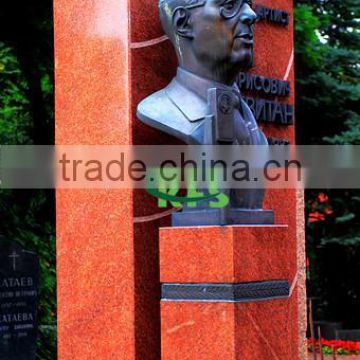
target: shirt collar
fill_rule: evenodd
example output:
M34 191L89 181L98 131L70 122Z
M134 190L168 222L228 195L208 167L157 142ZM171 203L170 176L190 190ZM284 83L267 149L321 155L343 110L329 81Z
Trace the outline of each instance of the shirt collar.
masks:
M192 91L202 98L207 101L208 95L208 89L213 88L218 88L230 91L234 91L240 95L240 92L238 87L235 82L232 87L212 80L201 77L190 72L180 67L178 67L177 71L176 80L183 86L188 89Z

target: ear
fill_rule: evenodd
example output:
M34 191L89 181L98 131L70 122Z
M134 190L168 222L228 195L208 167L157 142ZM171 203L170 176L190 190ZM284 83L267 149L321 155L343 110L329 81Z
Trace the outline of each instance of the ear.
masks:
M189 10L183 7L180 7L176 8L173 14L173 25L175 33L182 37L193 38L193 35L191 21L191 14Z

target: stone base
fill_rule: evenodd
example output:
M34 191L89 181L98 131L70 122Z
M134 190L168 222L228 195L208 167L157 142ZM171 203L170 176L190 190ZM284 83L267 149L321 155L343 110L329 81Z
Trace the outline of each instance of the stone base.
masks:
M176 227L193 226L205 226L228 225L270 225L274 224L274 212L270 210L252 210L231 208L229 209L210 209L188 210L175 213L172 216L172 226Z
M162 360L218 360L293 360L298 359L298 320L296 275L297 271L296 252L296 239L291 238L289 230L286 226L220 226L210 227L165 228L160 230L160 276L162 284L161 318Z

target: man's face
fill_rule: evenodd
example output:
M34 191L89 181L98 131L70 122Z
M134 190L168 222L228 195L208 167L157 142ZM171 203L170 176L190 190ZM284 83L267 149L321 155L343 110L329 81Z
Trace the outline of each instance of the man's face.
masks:
M194 54L201 63L212 68L228 68L235 71L251 65L253 56L253 25L256 19L256 15L252 9L249 0L207 0L204 5L191 10L192 14L193 39L192 44Z

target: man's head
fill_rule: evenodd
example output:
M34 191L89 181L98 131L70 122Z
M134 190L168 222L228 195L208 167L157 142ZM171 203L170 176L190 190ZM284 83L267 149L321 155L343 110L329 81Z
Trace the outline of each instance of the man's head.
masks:
M215 80L225 82L231 82L233 77L243 68L247 67L252 63L253 53L253 25L256 19L256 15L252 9L250 0L160 0L159 5L161 21L165 31L175 46L179 60L181 66L190 71Z

